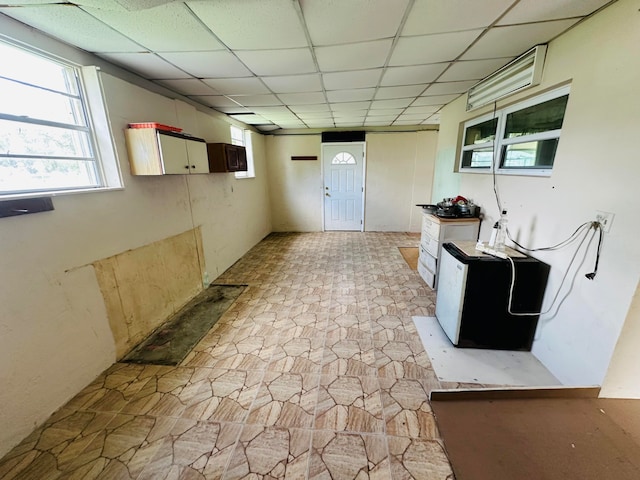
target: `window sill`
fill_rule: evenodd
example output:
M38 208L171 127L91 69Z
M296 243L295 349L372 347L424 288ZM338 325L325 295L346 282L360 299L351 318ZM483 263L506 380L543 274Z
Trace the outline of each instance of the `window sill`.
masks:
M553 174L551 169L500 169L495 172L496 175L519 176L544 177L549 177ZM489 169L464 169L460 169L458 173L469 174L480 174L491 175L493 170Z
M0 195L0 201L7 200L12 200L33 198L52 197L91 193L95 193L111 191L117 191L124 190L124 186L120 186L116 187L107 187L93 188L58 191L50 191L36 192L17 194L12 194Z
M254 179L256 178L255 175L249 176L250 175L242 176L237 176L236 174L235 178L238 179Z

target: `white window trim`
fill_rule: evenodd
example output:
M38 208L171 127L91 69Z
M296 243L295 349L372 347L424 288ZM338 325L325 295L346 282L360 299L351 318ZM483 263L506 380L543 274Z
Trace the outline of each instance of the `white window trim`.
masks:
M99 67L81 65L52 53L43 51L21 42L0 35L0 41L56 62L60 62L75 68L80 78L79 86L86 110L88 126L95 150L95 157L101 185L89 188L83 187L64 189L45 189L28 192L20 192L0 194L0 201L27 198L35 198L61 196L119 190L123 190L124 188L118 155L113 136L99 71Z
M247 171L235 172L235 179L248 179L255 178L255 168L253 154L253 140L251 137L252 133L250 130L242 129L243 133L243 145L246 149L247 161Z
M464 139L467 128L484 122L493 118L497 118L496 133L494 141L470 145L461 145L458 163L459 173L490 174L548 177L552 175L553 168L500 168L502 151L504 146L535 141L552 139L561 137L561 129L507 139L503 138L507 115L514 112L570 94L570 84L507 107L475 118L465 122L463 127L462 144ZM493 161L491 167L463 167L462 164L464 152L477 149L493 147Z

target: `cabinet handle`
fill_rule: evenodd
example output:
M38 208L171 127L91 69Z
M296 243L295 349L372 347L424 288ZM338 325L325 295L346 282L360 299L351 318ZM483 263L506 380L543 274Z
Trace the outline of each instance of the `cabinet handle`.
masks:
M189 169L189 165L187 165L186 164L185 169Z
M194 169L197 167L195 165L191 165L191 168Z

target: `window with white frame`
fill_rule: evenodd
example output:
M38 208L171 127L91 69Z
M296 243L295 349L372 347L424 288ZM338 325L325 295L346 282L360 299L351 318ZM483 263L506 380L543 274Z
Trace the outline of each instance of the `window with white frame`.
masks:
M231 143L235 145L244 146L246 151L247 163L247 171L235 172L235 178L254 178L255 174L252 145L251 136L251 132L240 128L231 124L230 128L231 130Z
M495 173L534 175L550 175L553 166L569 95L569 87L567 86L465 122L460 159L460 171L467 172L490 173L495 169Z
M79 67L52 57L8 43L0 42L0 113L0 199L14 197L100 189L122 186L103 101L97 69ZM95 114L102 125L96 132L90 112ZM83 82L83 74L89 78L90 88Z

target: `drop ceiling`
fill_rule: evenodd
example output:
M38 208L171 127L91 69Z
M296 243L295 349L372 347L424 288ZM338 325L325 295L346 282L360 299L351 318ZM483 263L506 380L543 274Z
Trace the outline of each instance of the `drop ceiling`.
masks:
M95 54L164 87L262 130L349 127L353 128L439 124L441 108L467 91L471 86L538 43L546 43L607 4L609 0L241 0L178 1L166 0L79 0L72 2L37 0L0 0L0 12L72 45Z

